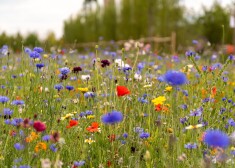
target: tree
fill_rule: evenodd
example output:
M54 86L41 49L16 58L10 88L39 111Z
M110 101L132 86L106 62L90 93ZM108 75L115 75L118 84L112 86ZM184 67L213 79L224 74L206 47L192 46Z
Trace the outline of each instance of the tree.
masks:
M232 31L230 27L229 29L229 12L224 9L218 2L215 2L212 7L213 8L209 9L204 8L204 12L202 16L198 18L197 23L196 21L196 26L202 26L202 34L213 44L222 44L223 40L222 40L224 37L225 42L232 42ZM223 33L223 28L224 26L225 34L223 34Z

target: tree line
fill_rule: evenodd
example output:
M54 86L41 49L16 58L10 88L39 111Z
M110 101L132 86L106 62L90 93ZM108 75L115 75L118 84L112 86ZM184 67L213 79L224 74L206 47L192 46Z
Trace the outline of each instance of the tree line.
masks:
M36 33L32 33L25 37L18 33L14 36L9 36L5 33L0 34L0 46L7 44L15 50L21 50L22 45L27 46L43 45L46 47L57 45L69 44L87 42L95 42L101 40L109 41L112 40L137 39L142 37L159 36L170 36L171 32L176 32L177 36L177 44L184 45L188 45L194 39L206 39L212 44L232 43L232 28L229 27L230 9L223 7L216 1L210 9L203 8L203 12L198 15L194 15L182 5L179 0L120 0L118 4L115 0L106 0L106 4L101 6L96 0L85 0L84 7L75 17L71 17L64 22L64 31L62 39L56 39L54 33L49 33L46 39L40 41Z

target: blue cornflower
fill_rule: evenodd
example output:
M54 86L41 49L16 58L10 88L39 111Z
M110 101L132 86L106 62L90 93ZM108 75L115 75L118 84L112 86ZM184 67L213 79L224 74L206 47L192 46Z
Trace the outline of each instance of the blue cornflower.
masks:
M0 56L6 56L8 53L8 46L7 45L3 45L1 49L0 47Z
M61 74L64 75L68 75L66 74L70 73L70 69L68 67L64 67L59 69Z
M197 148L197 144L195 143L188 143L183 146L187 149L196 149Z
M188 57L194 56L196 53L192 51L186 51L185 55Z
M195 110L191 111L190 112L190 116L201 116L203 111L203 108L201 107Z
M85 112L81 112L79 115L81 118L85 116L87 114Z
M192 40L193 45L194 44L198 44L198 41L196 40Z
M186 90L182 90L182 93L186 96L188 96L188 91Z
M84 92L84 97L87 98L91 98L95 97L95 93L93 92L86 92L85 94Z
M93 115L93 111L89 110L86 110L85 113L87 115Z
M40 69L45 66L43 63L38 63L40 64L36 64L36 67Z
M141 62L139 63L138 63L137 67L140 72L145 66L145 63Z
M42 138L43 141L49 141L51 138L51 136L49 135L44 135Z
M24 105L24 101L22 100L14 100L14 102L13 100L11 104L14 105Z
M229 139L228 135L223 132L219 130L210 130L206 131L204 138L204 143L211 147L216 147L227 148L229 145Z
M229 54L228 59L232 61L235 60L235 56L231 55L230 56Z
M231 126L235 127L235 123L233 119L231 117L228 121L228 124Z
M10 124L14 126L19 126L23 121L23 119L21 118L14 118L11 122Z
M70 91L74 89L74 87L72 86L67 85L66 88L66 89Z
M83 166L85 163L85 161L74 161L74 166L79 167L79 166Z
M5 96L0 96L0 101L1 103L5 103L9 101L9 98Z
M61 84L57 84L53 87L59 91L64 88L63 87Z
M20 158L14 159L14 163L18 163L22 161L23 160L20 156Z
M15 149L18 150L23 150L25 147L23 144L17 143L15 144L14 145Z
M143 132L139 134L139 137L142 139L147 139L150 135L150 134L146 132Z
M175 86L183 85L184 84L187 82L187 79L185 74L179 71L171 70L169 70L169 72L168 70L164 76L164 81L170 85Z
M20 165L19 168L31 168L31 166L25 165Z
M52 144L51 146L50 144L50 148L53 152L57 152L58 148L56 148L56 144Z
M144 129L140 127L135 127L134 130L135 133L140 133L144 132Z
M105 124L114 124L122 121L123 119L123 114L121 112L117 111L115 111L115 110L111 112L103 115L101 117L101 121Z
M125 138L129 137L128 136L128 133L124 133L122 136Z
M182 104L181 107L183 110L187 109L188 108L186 104Z
M40 47L35 47L33 50L39 53L42 53L44 50Z
M203 66L202 69L202 71L207 71L207 66Z
M3 111L4 115L10 116L14 113L13 112L12 110L8 108L4 108Z
M24 47L24 52L28 54L29 54L33 51L31 49L26 47L25 49Z
M41 57L40 53L36 52L37 51L33 51L29 53L30 58L37 59L37 58L41 58Z
M188 117L182 117L184 118L180 118L180 122L183 124L184 124L188 121Z

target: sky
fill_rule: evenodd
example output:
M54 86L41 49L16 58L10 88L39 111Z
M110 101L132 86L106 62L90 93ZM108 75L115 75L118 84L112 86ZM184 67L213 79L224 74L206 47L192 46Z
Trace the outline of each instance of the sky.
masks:
M45 38L49 31L55 32L57 38L61 37L63 33L63 22L71 16L76 15L82 8L83 0L0 0L0 33L5 32L13 35L19 32L25 35L30 32L36 32L41 38ZM181 3L191 10L191 9L196 12L201 12L201 4L208 7L212 4L214 0L181 0ZM234 0L217 0L224 6L232 3Z

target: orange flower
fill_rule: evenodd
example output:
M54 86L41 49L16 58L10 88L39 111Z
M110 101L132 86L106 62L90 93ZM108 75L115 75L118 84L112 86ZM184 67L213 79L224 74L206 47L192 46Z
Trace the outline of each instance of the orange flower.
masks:
M215 86L213 86L211 91L212 93L212 95L216 95L216 92L217 90Z
M87 129L86 127L87 131L92 132L99 132L100 131L99 128L99 123L95 122L94 121L91 125L91 127L90 125Z
M65 128L70 128L75 126L78 125L78 121L74 120L70 120L69 125Z
M26 142L29 143L38 138L38 134L35 132L31 132L31 134L27 137L25 139Z
M37 153L38 152L41 150L46 150L47 148L47 147L46 143L42 142L39 142L35 147L34 151Z
M117 86L116 88L118 97L123 96L130 94L130 91L124 86Z

